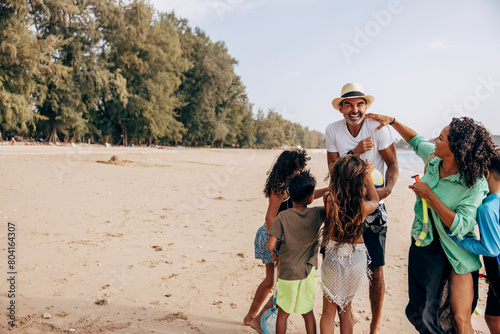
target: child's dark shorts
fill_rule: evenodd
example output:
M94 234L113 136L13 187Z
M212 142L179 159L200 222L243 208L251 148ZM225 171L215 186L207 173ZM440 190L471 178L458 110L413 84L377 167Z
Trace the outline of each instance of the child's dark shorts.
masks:
M500 266L496 257L483 257L484 264L489 283L489 288L487 296L487 300L485 314L491 316L500 316Z
M371 214L366 217L364 224L363 238L369 255L371 259L370 267L380 267L385 265L385 250L388 216L384 203L378 205L377 209Z

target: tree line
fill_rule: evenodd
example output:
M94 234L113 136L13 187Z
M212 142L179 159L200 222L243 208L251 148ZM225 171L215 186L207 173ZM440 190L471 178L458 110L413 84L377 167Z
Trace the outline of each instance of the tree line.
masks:
M191 28L186 19L179 18L173 12L167 13L156 11L153 6L144 1L125 2L113 0L3 0L0 4L0 137L18 135L44 139L51 142L84 142L88 140L122 145L162 143L169 145L254 147L267 148L286 146L299 146L312 148L325 147L323 134L287 120L274 110L259 110L255 116L241 78L233 71L238 62L229 53L223 41L214 42L199 28Z

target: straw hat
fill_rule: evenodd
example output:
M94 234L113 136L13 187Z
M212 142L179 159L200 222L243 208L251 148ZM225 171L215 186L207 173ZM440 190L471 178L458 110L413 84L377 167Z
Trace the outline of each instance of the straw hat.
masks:
M365 95L363 87L358 83L346 83L342 88L341 97L335 98L332 102L333 107L337 110L339 110L339 105L343 100L353 98L357 98L361 97L365 99L367 104L368 109L374 101L374 97L370 95Z

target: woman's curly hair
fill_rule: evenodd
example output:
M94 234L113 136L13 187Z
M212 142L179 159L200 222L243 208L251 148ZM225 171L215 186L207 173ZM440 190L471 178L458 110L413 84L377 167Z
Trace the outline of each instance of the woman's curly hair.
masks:
M294 149L292 150L286 150L281 153L272 167L268 172L268 177L265 184L264 193L266 197L270 197L273 192L278 195L282 195L286 189L289 180L295 172L304 168L310 159L307 155L306 151L302 149Z
M491 159L495 154L495 147L491 135L485 127L468 117L463 117L459 118L453 118L450 124L448 138L450 150L453 153L455 161L459 167L460 175L464 177L468 187L472 187L481 176L486 176Z
M335 237L337 242L337 247L343 244L349 244L353 245L362 233L363 220L362 209L362 205L365 195L364 191L365 187L364 181L366 173L370 172L371 170L368 164L358 157L351 155L347 155L338 159L332 167L330 174L329 193L326 200L326 206L327 210L325 223L322 232L322 239L321 246L324 247Z

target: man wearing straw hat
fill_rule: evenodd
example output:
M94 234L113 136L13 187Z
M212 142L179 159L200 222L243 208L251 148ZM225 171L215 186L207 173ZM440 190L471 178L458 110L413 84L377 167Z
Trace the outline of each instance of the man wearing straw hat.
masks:
M333 107L341 113L344 119L332 123L327 127L325 132L328 166L332 165L339 157L348 154L358 155L361 159L371 161L375 166L385 177L384 186L377 189L380 202L377 210L365 219L365 230L363 234L364 241L371 259L369 267L372 272L372 278L369 290L369 294L372 316L370 327L370 334L379 333L382 307L385 290L385 283L383 273L383 267L385 263L385 244L388 218L383 199L390 195L398 177L399 170L393 136L388 128L384 127L377 131L379 122L371 119L365 119L365 114L367 110L374 101L374 96L366 95L362 86L358 83L348 83L343 86L340 97L336 98L332 101Z

